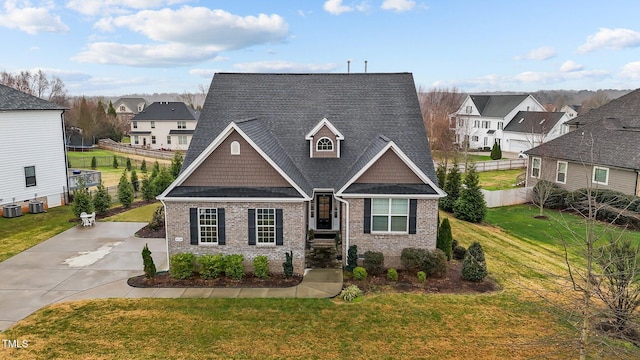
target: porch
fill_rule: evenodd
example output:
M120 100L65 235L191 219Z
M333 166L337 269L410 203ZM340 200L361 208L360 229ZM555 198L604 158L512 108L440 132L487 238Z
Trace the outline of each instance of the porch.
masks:
M339 201L335 199L333 192L323 192L319 191L314 193L314 198L308 203L308 230L305 249L306 268L341 268L342 262L341 213L341 205Z

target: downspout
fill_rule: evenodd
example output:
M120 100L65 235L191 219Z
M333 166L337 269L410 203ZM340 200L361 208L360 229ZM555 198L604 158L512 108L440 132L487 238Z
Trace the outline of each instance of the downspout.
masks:
M69 179L68 170L69 165L67 152L66 148L67 144L66 131L65 132L64 114L65 110L63 109L61 113L61 121L63 137L63 151L65 163L65 167L64 171L66 183L65 199L65 205L68 205L70 193Z
M167 218L167 208L165 202L161 199L159 199L162 204L164 208L165 234L166 249L167 259L167 266L171 265L170 264L169 246L168 245L169 241L168 236L168 232L166 231L168 223ZM168 268L165 270L169 270Z
M349 248L349 222L350 224L349 217L350 219L349 210L349 202L339 197L334 194L334 198L340 202L345 204L345 249L348 250ZM347 256L343 256L343 261L346 266L347 263Z

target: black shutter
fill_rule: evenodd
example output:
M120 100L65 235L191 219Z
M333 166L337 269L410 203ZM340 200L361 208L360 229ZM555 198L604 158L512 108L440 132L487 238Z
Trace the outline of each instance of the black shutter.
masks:
M371 199L369 198L365 198L364 201L364 233L370 233L371 231Z
M416 230L417 200L415 199L410 199L409 202L410 207L409 210L409 234L416 234Z
M275 219L276 221L276 245L282 246L283 244L283 210L281 209L276 209Z
M255 209L248 209L248 244L251 245L256 245L256 224Z
M217 211L218 236L218 245L225 245L226 243L225 219L225 209L223 208L218 208Z
M199 243L198 238L199 240L198 225L198 209L196 208L190 208L190 241L191 245L198 245Z

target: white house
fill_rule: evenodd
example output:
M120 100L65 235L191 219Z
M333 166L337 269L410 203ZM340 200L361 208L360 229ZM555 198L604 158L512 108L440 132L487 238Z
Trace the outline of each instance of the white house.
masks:
M0 142L4 151L0 159L0 211L3 205L15 204L21 206L23 210L28 209L28 203L35 198L44 203L45 208L63 205L65 190L68 186L65 145L64 140L64 107L27 94L0 84Z
M546 112L546 110L532 95L469 95L455 113L451 114L451 118L455 123L456 141L462 146L466 145L473 149L491 147L496 142L500 144L503 151L512 151L506 143L506 138L503 130L514 118L520 111L535 112Z
M196 125L200 113L192 109L182 102L155 102L139 113L132 118L130 132L132 146L154 149L187 150L191 141Z

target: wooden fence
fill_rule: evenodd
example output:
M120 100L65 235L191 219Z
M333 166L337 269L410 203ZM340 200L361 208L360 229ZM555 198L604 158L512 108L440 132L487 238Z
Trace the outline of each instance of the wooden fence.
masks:
M126 145L120 144L110 139L100 139L98 147L104 149L119 152L137 155L145 157L157 158L162 159L171 159L175 156L173 151L163 151L159 150L143 149L139 147L135 147L130 145Z
M532 188L521 187L512 189L490 191L481 189L482 194L483 194L488 208L515 205L528 203L530 200L530 196Z
M476 166L476 171L480 172L500 170L522 169L526 168L527 164L527 159L504 159L502 160L480 161L472 163ZM461 173L467 169L464 163L457 164ZM447 165L448 169L452 167L452 162Z

